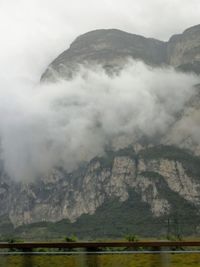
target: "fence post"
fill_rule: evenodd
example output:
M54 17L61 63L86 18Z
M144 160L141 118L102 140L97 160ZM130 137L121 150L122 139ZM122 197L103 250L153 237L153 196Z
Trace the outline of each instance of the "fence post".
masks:
M23 253L24 253L22 257L22 267L34 267L32 259L33 256L31 255L32 249L29 249L23 248ZM28 253L29 251L30 253L30 254Z
M152 251L156 251L159 253L157 254L152 254L152 261L150 266L153 267L169 267L170 265L170 255L169 253L161 252L163 251L163 247L159 247L155 248L155 246L152 250ZM159 256L157 257L154 256Z
M89 267L97 267L99 266L98 261L98 255L97 253L98 249L96 248L91 248L89 247L85 250L87 251L86 256L86 266ZM90 252L94 252L94 254L90 254Z

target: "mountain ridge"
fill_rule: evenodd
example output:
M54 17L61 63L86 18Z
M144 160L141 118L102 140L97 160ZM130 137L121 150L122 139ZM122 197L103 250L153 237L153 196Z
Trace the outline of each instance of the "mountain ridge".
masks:
M56 232L62 236L65 230L59 231L59 227L66 230L68 234L71 230L82 237L97 237L106 236L119 237L120 233L127 234L131 232L142 234L142 228L145 235L158 234L166 233L166 220L187 220L192 213L195 225L184 228L185 234L200 233L200 216L199 212L200 204L200 146L191 139L187 132L183 139L179 139L179 132L185 119L190 122L195 112L195 122L198 123L197 117L200 112L200 98L196 96L187 105L170 130L156 142L144 136L140 137L136 142L122 148L113 150L107 149L102 157L96 157L74 171L69 173L59 166L48 173L31 182L17 182L7 175L4 169L3 161L0 162L0 215L2 219L2 225L0 225L0 235L4 236L4 230L7 224L9 231L15 234L25 235L26 231L36 224L44 230L45 234ZM96 30L77 37L70 47L54 60L43 74L41 80L43 82L55 82L60 79L73 79L74 75L79 72L79 64L101 64L109 75L113 71L121 69L130 57L137 60L141 60L153 67L171 66L181 71L200 73L200 25L186 29L182 34L172 36L167 42L128 33L116 29L108 30ZM98 225L98 220L102 224L106 215L109 221L103 225L106 233L103 233L102 225ZM154 229L148 225L149 221L155 225ZM156 222L161 223L157 230ZM128 218L129 211L131 220ZM142 222L141 227L137 226ZM173 140L174 135L177 140ZM9 223L5 218L9 218Z
M163 41L153 38L147 38L141 35L129 33L118 29L100 29L88 32L79 36L71 43L70 47L58 56L49 66L45 72L41 75L41 81L51 82L56 81L57 77L64 78L72 78L74 72L77 72L77 65L86 63L95 64L101 64L106 70L106 66L109 65L109 70L117 66L122 68L126 61L126 58L131 58L144 61L144 63L154 66L160 66L165 65L172 66L185 71L193 71L199 74L200 72L200 60L199 56L200 48L193 45L194 41L196 42L200 40L200 24L187 29L180 34L172 35L169 39L169 41ZM182 65L189 64L194 64L199 66L194 68L193 70L191 65L189 70L186 67L182 69ZM196 39L192 42L189 42L191 38Z

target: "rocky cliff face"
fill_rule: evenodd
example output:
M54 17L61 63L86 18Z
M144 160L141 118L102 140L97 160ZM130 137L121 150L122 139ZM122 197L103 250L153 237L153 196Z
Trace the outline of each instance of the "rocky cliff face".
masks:
M167 47L167 60L170 65L177 67L183 70L192 71L199 73L200 69L200 25L197 25L186 30L181 34L172 36L169 41Z
M147 204L153 217L169 216L173 210L174 202L167 191L178 194L178 196L191 205L191 207L199 209L200 205L200 172L199 168L200 160L198 157L190 158L190 154L184 150L169 146L158 146L150 148L144 146L137 154L132 147L113 152L109 152L102 158L96 158L87 165L70 174L58 169L46 176L33 183L26 184L22 183L14 184L9 184L7 180L2 191L1 206L5 205L4 214L8 214L12 222L15 226L32 223L40 221L58 221L64 219L68 219L72 222L76 221L82 214L94 214L96 210L110 199L118 199L119 202L124 203L130 198L130 191L134 194L139 196L140 201ZM2 198L5 190L7 189L6 198ZM188 172L192 166L194 172Z
M81 65L100 64L110 73L119 71L126 63L129 58L143 61L147 64L154 66L169 65L185 71L193 71L200 74L200 48L199 44L200 40L200 25L197 25L186 30L181 34L172 36L168 42L164 42L154 39L128 33L116 29L102 30L98 30L89 32L80 36L71 44L70 48L65 51L52 62L42 76L41 81L54 81L58 78L72 78Z
M101 64L105 68L108 73L117 72L126 64L128 58L132 58L142 60L147 64L157 66L166 62L166 44L162 41L128 33L115 29L109 30L98 30L86 33L78 37L71 45L69 49L65 51L54 60L42 76L41 81L54 81L58 78L72 78L73 76L79 68L81 64L87 65L94 64Z

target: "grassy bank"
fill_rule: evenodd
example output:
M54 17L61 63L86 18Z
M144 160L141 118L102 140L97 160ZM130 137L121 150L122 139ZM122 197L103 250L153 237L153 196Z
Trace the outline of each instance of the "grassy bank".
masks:
M162 256L150 254L137 254L135 255L108 255L88 256L86 257L82 255L78 256L49 256L45 255L37 256L0 256L0 267L31 267L31 262L34 267L59 267L63 266L72 267L135 267L157 267L161 266L178 267L200 267L200 254L179 254L167 255L163 254Z

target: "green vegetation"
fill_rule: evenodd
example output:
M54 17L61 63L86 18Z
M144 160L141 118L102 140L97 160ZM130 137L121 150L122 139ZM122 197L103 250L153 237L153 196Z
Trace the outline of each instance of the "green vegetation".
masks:
M170 235L177 236L200 235L199 222L200 218L198 215L198 210L191 204L190 204L176 193L170 190L161 177L157 182L160 187L160 194L169 200L172 206L172 211L169 216L153 217L149 205L141 201L141 197L133 190L129 191L130 197L124 203L115 198L107 200L103 205L96 210L95 214L91 215L82 215L76 222L72 223L67 220L62 220L56 223L48 222L42 222L21 226L15 229L11 234L15 237L20 237L25 240L44 239L42 240L62 239L66 236L71 240L75 235L81 240L92 240L101 238L108 239L122 238L131 234L129 233L143 237L165 237Z
M153 216L150 206L141 199L141 194L132 189L129 190L129 197L126 201L122 202L116 197L105 200L104 204L97 209L93 215L85 214L78 218L76 222L72 223L65 219L55 223L51 222L40 222L27 225L23 225L15 229L6 215L0 218L0 224L1 240L15 239L19 237L28 240L38 239L49 240L63 239L66 235L70 240L74 235L81 239L91 240L101 238L107 238L111 239L120 238L131 234L148 237L171 236L179 237L191 235L200 235L200 229L199 225L200 217L198 209L175 192L171 190L162 175L152 171L145 171L137 175L152 179L156 184L160 198L166 198L170 204L171 208L171 215L157 217ZM147 161L151 159L164 159L175 160L181 162L190 175L199 179L200 177L200 158L192 155L186 150L181 149L171 146L160 146L144 149L137 156L132 147L128 147L115 152L107 152L105 157L99 158L101 164L100 168L112 168L114 157L119 156L127 156L137 161L137 157L142 158Z
M100 255L96 256L92 255L88 256L81 255L77 256L49 256L45 255L37 256L0 256L0 267L22 267L26 266L30 267L31 265L35 267L45 267L49 266L54 267L66 266L71 267L89 267L93 266L106 267L122 267L126 266L131 267L154 267L163 266L164 262L171 267L200 267L200 254L167 254L160 255L146 254L140 255L142 254L123 255L118 255Z
M65 241L68 242L76 242L78 240L76 236L73 235L73 236L68 237L70 236L65 237Z
M159 173L151 171L144 171L140 173L140 175L146 177L154 179L163 179L163 178Z
M155 227L156 220L152 219L152 215L147 204L142 202L141 201L139 196L133 191L132 191L128 200L124 202L120 202L117 198L107 200L104 205L98 208L94 215L82 215L75 223L71 223L67 220L62 220L56 223L48 222L40 222L32 224L20 226L10 233L11 236L16 237L21 237L27 240L37 239L39 238L49 240L75 235L80 239L86 239L88 240L100 238L111 238L122 237L133 232L139 234L145 235L148 233L154 235L156 229L152 230L153 224ZM148 220L148 225L145 224ZM145 231L143 230L145 225Z
M135 242L139 241L139 240L138 236L137 236L133 234L130 234L126 236L125 239L130 242Z

